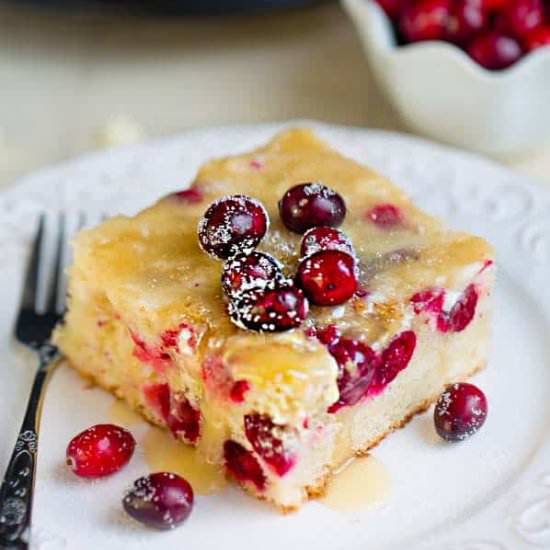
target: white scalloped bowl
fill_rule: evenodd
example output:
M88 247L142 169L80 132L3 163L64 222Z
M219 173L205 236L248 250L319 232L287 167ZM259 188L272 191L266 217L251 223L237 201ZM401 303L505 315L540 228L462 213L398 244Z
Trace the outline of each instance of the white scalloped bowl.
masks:
M342 0L343 5L358 29L372 71L389 98L409 126L416 131L432 138L479 152L500 156L520 153L540 147L550 139L550 48L542 48L528 55L506 71L492 72L483 69L458 48L448 43L431 41L404 46L397 46L389 20L381 8L372 0Z

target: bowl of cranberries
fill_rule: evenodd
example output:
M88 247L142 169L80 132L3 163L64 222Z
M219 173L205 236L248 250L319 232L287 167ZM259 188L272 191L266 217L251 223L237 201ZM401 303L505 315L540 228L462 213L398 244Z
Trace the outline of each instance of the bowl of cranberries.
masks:
M373 73L407 124L413 129L429 137L465 148L499 156L525 152L542 146L550 137L550 0L341 0L358 29Z

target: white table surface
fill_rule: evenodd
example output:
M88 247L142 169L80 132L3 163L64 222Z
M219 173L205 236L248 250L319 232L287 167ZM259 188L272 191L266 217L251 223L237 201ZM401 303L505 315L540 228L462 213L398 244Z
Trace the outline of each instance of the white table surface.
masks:
M0 7L0 187L12 184L18 177L43 166L98 148L101 142L122 143L143 138L171 135L192 127L249 122L262 122L306 117L339 124L405 131L404 127L374 85L352 24L335 2L310 9L265 16L221 18L175 18L162 20L118 18L79 18L49 15L11 7ZM550 150L549 146L522 158L505 160L515 168L550 186Z

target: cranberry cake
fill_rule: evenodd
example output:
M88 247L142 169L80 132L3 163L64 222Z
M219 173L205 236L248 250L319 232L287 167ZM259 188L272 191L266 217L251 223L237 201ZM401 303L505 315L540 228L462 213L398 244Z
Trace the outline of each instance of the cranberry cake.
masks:
M488 351L490 300L494 271L492 248L480 238L446 229L439 221L418 210L402 192L381 176L330 149L306 129L281 132L267 145L250 153L205 163L190 188L171 194L133 218L116 217L78 235L70 278L70 301L64 325L57 330L56 339L72 366L187 444L195 445L204 460L219 465L247 491L288 511L299 507L308 497L320 494L333 472L353 456L364 452L435 400L447 384L465 379L484 365Z

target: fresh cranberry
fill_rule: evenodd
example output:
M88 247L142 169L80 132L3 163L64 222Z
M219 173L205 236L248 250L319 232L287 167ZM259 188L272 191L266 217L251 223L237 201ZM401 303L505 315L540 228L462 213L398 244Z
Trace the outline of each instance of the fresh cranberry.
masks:
M244 448L242 445L232 440L227 440L224 444L224 461L227 471L238 481L242 483L251 482L255 486L257 490L262 491L265 489L267 481L261 467L253 453Z
M183 202L190 204L196 204L200 203L203 199L203 190L199 187L193 186L185 190L174 193L173 196L177 199Z
M283 477L292 467L296 461L295 456L284 447L281 437L284 433L285 427L275 425L269 416L255 413L244 416L244 422L245 434L256 452L277 475Z
M310 228L304 235L302 240L300 253L302 258L309 256L322 250L340 250L353 256L355 255L351 241L347 235L338 229L324 226Z
M484 11L491 14L499 13L511 2L516 0L480 0L480 2Z
M131 433L123 428L110 424L100 424L91 427L80 433L71 440L66 451L67 463L75 474L81 477L94 478L108 476L118 471L129 462L135 449L135 441Z
M224 259L238 252L251 252L259 243L265 234L269 224L267 213L261 203L254 199L243 195L234 195L221 198L210 205L199 223L198 230L199 242L204 251L211 255Z
M412 331L404 331L392 340L388 346L384 350L382 354L380 363L377 368L374 377L374 385L381 387L385 386L393 381L398 374L407 367L414 353L416 346L416 334Z
M191 485L183 478L175 474L166 472L152 474L140 478L135 481L133 487L127 492L122 501L125 511L133 518L146 526L161 530L173 529L183 523L188 517L193 509L194 495Z
M519 38L523 38L531 31L544 23L544 6L542 0L515 0L508 3L502 13L502 22L506 30L513 35Z
M232 321L241 328L264 332L279 332L289 330L300 326L307 316L309 309L308 301L301 290L290 283L272 284L265 289L251 290L243 293L229 303L228 310Z
M276 260L271 256L267 254L255 251L249 254L238 254L230 258L225 262L222 274L222 285L223 289L228 296L234 296L244 291L253 289L264 288L269 281L276 281L282 279L282 272Z
M321 306L330 306L342 304L353 296L357 288L356 262L352 256L344 252L336 250L324 250L309 256L300 263L297 276L299 284L313 304Z
M172 395L168 384L150 384L144 387L144 394L149 405L159 414L173 434L175 436L182 436L191 443L195 443L198 439L200 434L200 422L201 416L199 410L195 409L184 395L179 393Z
M395 21L397 20L400 14L402 8L405 3L405 0L377 0L377 2L382 8L385 12L389 18Z
M338 227L342 222L346 213L346 207L343 198L335 191L319 183L303 183L290 188L284 195L278 204L281 219L286 227L292 231L300 234L313 227L320 226Z
M519 43L513 38L497 32L492 31L480 34L477 38L475 38L468 48L469 55L478 63L485 68L491 70L502 70L514 64L522 55L522 49Z
M366 215L367 219L377 226L382 229L391 229L397 227L402 226L404 222L401 210L396 205L387 203L389 204L380 204L375 206L368 210Z
M366 394L373 379L378 361L376 353L367 345L353 338L342 337L337 340L332 336L332 343L327 345L329 353L336 359L338 367L338 374L337 383L339 391L339 399L329 407L328 412L333 413L345 406L352 406L359 402Z
M440 317L439 326L440 330L446 328L452 332L462 332L471 322L475 315L479 296L474 284L470 284L464 291L452 308L448 313L443 312Z
M418 0L418 1L410 3L403 9L399 21L400 30L407 41L414 42L430 40L439 40L444 39L447 31L447 22L450 11L450 0Z
M550 26L545 26L544 25L534 29L526 34L525 39L525 43L527 51L532 51L545 46L550 46Z
M458 0L452 7L450 15L447 22L447 39L457 44L462 45L467 43L480 31L487 25L487 17L486 13L483 9L481 2L477 2L470 0Z
M250 383L246 380L237 380L232 386L230 392L230 399L236 403L240 403L244 402L245 395L250 389Z
M476 433L484 423L487 415L488 405L484 393L474 385L467 383L460 383L449 386L437 401L434 412L434 422L438 434L447 441L461 441Z

